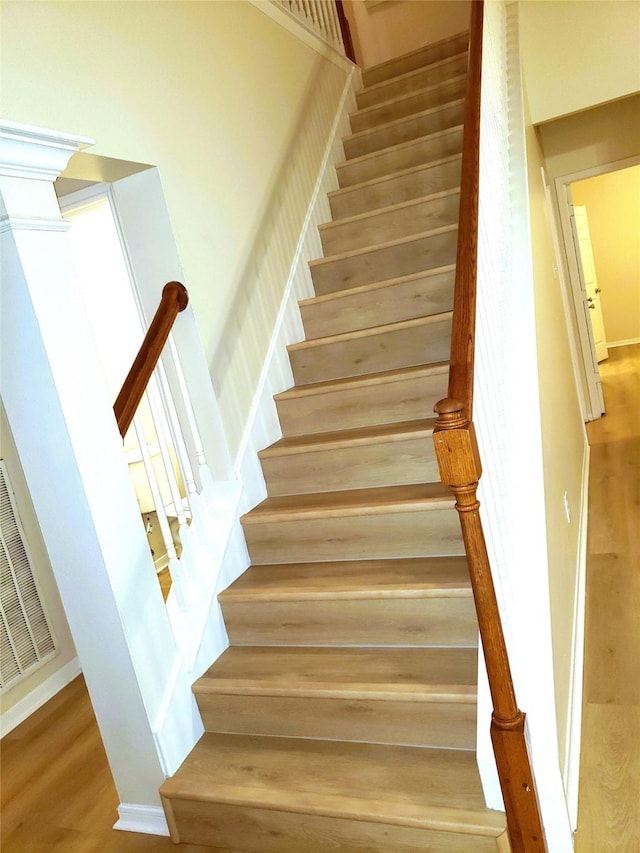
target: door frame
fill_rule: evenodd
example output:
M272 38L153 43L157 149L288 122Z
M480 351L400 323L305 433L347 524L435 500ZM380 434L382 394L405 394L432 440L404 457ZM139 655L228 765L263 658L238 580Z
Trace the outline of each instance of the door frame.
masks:
M574 243L571 225L571 200L570 185L575 182L640 164L640 155L616 161L572 173L556 177L554 183L556 202L560 225L562 261L565 268L564 285L567 289L565 304L570 313L571 343L572 353L581 390L580 397L583 418L586 422L599 418L604 412L604 406L599 371L595 353L592 330L583 308L583 299L578 267L577 250Z

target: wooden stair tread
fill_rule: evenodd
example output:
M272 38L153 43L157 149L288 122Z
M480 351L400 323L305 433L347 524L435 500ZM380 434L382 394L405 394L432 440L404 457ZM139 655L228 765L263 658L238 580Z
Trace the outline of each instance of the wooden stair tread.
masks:
M295 813L323 815L469 833L496 836L504 831L504 815L485 809L474 754L467 751L395 746L339 741L322 741L294 738L225 735L206 732L177 773L163 784L160 790L164 798L233 804Z
M252 566L219 596L220 601L241 601L251 598L266 601L312 599L323 600L339 597L351 599L365 598L430 597L471 597L472 593L465 556L362 560Z
M356 183L331 191L327 194L328 198L358 191L360 189L382 183L386 181L392 181L399 176L409 176L417 173L425 169L433 168L443 164L461 160L461 154L454 154L444 157L435 159L418 165L412 166ZM365 158L375 156L380 152L376 152L373 154L363 155ZM415 139L409 143L402 143L402 145L415 144ZM354 161L343 161L344 165Z
M327 336L310 339L287 346L289 353L303 350L312 350L333 343L362 339L392 331L399 331L428 326L451 319L453 311L448 311L390 323L380 326L371 326L363 329Z
M300 306L314 305L338 299L345 298L361 293L374 292L375 290L413 281L430 276L434 276L455 270L455 263L422 271L416 272L394 278L362 285L312 297L307 298L299 302Z
M371 77L379 76L383 79L391 79L397 75L393 73L394 66L412 60L416 60L420 63L415 67L421 67L425 64L429 64L428 59L423 62L421 58L430 53L435 53L450 44L459 44L461 49L469 43L469 31L465 30L414 49L403 54L365 68L362 72L364 85L371 85L364 82ZM456 55L459 51L455 49L452 55ZM392 73L386 76L390 69Z
M373 514L389 512L404 512L438 508L446 504L454 505L454 498L449 488L438 482L415 485L393 486L298 495L269 497L241 517L242 524L253 524L266 523L284 519L291 520L295 517L343 517L362 513Z
M318 231L322 232L349 224L356 224L367 221L376 217L381 216L423 204L426 202L443 198L460 193L460 187L458 186L395 204L389 205L346 217L338 218L329 222L323 223L318 226Z
M453 233L457 231L457 224L442 226L437 228L384 242L381 242L374 245L343 252L314 260L309 262L309 266L312 270L344 259L353 258L393 247L406 245L419 240L432 236L449 233Z
M347 447L362 444L369 444L381 439L394 440L400 440L410 437L423 437L428 440L432 435L435 424L435 418L426 419L365 427L306 435L285 437L258 453L260 458L325 449L329 444L333 447Z
M280 696L296 696L334 698L428 701L474 703L477 695L477 650L464 648L328 648L231 646L194 685L196 695L213 693Z
M343 143L355 141L366 138L377 133L382 133L399 125L446 110L464 103L464 98L454 98L449 101L400 117L378 124L371 128L364 129L343 137Z
M361 163L373 160L378 157L418 145L428 140L431 141L463 130L463 125L459 124L450 127L443 130L439 130L422 136L355 157L341 162L335 166L338 171L342 168L354 166ZM398 172L386 173L388 175L397 176ZM353 184L349 186L352 190L356 184Z
M296 386L279 393L274 396L275 401L281 400L294 399L302 396L329 393L334 390L348 387L357 388L386 383L418 376L433 376L447 373L449 368L449 362L441 362L432 364L380 372L361 376L341 378L300 386Z
M465 97L466 87L466 73L461 73L445 80L429 84L421 88L414 88L410 91L388 96L384 100L365 106L349 115L349 121L352 133L358 133L365 130L374 128L382 124L451 102Z
M466 49L452 55L426 64L414 69L367 86L363 86L358 94L365 95L378 91L391 84L402 82L409 81L430 70L438 68L442 68L448 64L454 64L468 54Z

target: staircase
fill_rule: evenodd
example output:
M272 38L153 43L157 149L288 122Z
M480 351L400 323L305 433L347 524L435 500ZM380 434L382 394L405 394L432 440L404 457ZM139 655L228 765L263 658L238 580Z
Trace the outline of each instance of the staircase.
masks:
M333 221L320 227L324 256L310 265L316 295L300 304L307 339L288 348L296 385L275 397L284 438L260 453L269 497L241 519L253 565L220 598L231 645L194 687L206 732L178 772L160 788L173 839L235 853L471 851L509 851L504 814L485 809L475 757L477 625L458 518L450 491L439 483L432 441L434 403L446 396L455 264L467 37L463 34L367 70L338 174L340 189L330 194Z

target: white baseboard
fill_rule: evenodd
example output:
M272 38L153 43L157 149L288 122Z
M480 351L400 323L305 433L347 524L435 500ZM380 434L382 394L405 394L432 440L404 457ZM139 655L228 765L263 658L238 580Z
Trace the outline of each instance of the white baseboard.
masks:
M78 658L74 658L63 666L48 678L40 685L0 716L0 737L4 737L54 696L82 672Z
M169 836L169 831L164 812L160 806L155 806L121 803L118 807L119 819L112 829L162 836Z
M607 348L613 348L631 345L640 343L640 337L630 339L622 340L617 341L607 342Z
M564 769L564 783L571 826L574 832L577 826L579 774L581 739L585 626L586 584L589 470L590 446L586 441L584 447L582 478L582 491L579 520L576 586L574 596L574 614L570 684L568 727L566 741Z

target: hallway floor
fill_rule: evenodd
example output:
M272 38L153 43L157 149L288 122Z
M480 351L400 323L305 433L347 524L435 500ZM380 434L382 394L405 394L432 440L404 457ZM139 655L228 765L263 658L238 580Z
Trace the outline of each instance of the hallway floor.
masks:
M610 359L600 365L607 413L603 418L586 425L591 446L586 594L586 627L582 743L578 823L575 853L639 853L640 845L640 344L610 349Z

